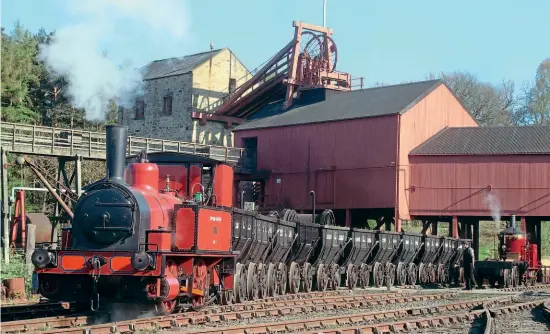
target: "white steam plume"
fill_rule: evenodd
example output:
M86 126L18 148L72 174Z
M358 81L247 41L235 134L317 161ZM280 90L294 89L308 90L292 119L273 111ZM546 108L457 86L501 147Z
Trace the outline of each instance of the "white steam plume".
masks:
M491 214L493 219L497 223L501 221L501 205L498 198L495 194L491 193L488 193L484 199L484 204L491 210Z
M144 42L148 39L142 34L156 34L171 42L186 37L188 24L186 4L183 0L115 0L73 1L67 0L66 4L71 10L73 17L78 19L78 23L65 26L56 30L54 39L48 44L41 45L38 59L45 62L48 69L56 75L67 77L68 83L66 93L75 107L85 109L87 120L100 120L104 118L110 101L114 100L122 106L131 106L134 96L140 92L142 79L141 74L135 68L144 64L136 64L139 55L151 45L141 44L139 50L128 49L122 53L125 65L120 65L108 58L108 47L123 43L127 40L139 40ZM128 27L138 27L135 31Z

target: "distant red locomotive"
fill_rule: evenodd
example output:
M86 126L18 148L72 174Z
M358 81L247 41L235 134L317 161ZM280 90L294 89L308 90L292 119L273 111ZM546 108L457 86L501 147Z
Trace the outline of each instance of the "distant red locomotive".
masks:
M174 311L176 300L186 300L189 305L201 305L210 294L210 287L232 286L232 276L212 269L224 262L226 267L233 267L234 254L231 250L231 218L233 175L232 167L201 158L186 164L150 163L144 155L125 169L126 128L111 125L107 130L107 177L87 187L85 193L75 206L73 224L70 230L63 231L62 245L60 250L36 250L32 256L39 280L39 292L46 297L59 300L92 300L92 309L97 309L99 301L99 293L110 300L152 303L160 314ZM210 183L210 187L204 187L205 182Z
M491 286L497 283L503 287L513 287L523 283L533 285L535 284L542 265L538 260L538 249L537 244L530 242L527 235L517 228L515 216L512 216L510 226L499 234L499 259L478 261L475 264L477 283L481 285L484 279L488 280Z

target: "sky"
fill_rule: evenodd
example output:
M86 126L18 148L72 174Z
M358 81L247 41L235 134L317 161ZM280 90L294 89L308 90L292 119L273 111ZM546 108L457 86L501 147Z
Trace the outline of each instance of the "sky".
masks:
M404 0L327 0L327 26L333 28L338 51L338 70L351 73L353 77L364 77L367 84L382 82L391 84L406 81L425 80L429 73L449 72L457 70L465 70L477 75L480 80L497 83L504 79L513 81L519 86L533 79L539 62L550 57L550 0L513 1L509 0L467 0L457 1L423 0L410 1ZM250 70L257 67L289 42L293 36L292 21L297 20L322 25L322 0L197 0L186 2L184 7L170 16L187 28L182 38L147 32L139 21L130 21L119 29L117 42L103 46L109 58L121 63L130 59L138 68L153 60L180 56L209 50L210 42L217 48L229 47ZM32 32L44 27L48 32L78 22L81 18L70 10L66 0L1 0L1 26L11 30L16 19Z

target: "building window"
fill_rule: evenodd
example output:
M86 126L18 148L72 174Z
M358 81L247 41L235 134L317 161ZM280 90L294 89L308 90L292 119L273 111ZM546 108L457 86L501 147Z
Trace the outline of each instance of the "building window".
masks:
M230 78L229 81L229 92L230 94L234 92L236 89L236 79L234 78Z
M164 98L163 111L163 115L166 116L172 115L172 96L165 96Z
M144 119L144 101L142 100L137 100L135 106L135 119Z

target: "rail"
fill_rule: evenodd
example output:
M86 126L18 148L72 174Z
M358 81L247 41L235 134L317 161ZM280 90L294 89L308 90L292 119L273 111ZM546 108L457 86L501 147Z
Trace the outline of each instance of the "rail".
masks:
M106 142L105 133L88 131L2 122L0 126L1 147L13 153L60 156L71 156L80 155L84 158L102 160L106 159ZM199 144L197 143L140 137L128 136L127 155L135 155L144 151L148 153L155 152L176 152L206 157L239 166L243 155L243 149L239 148Z

